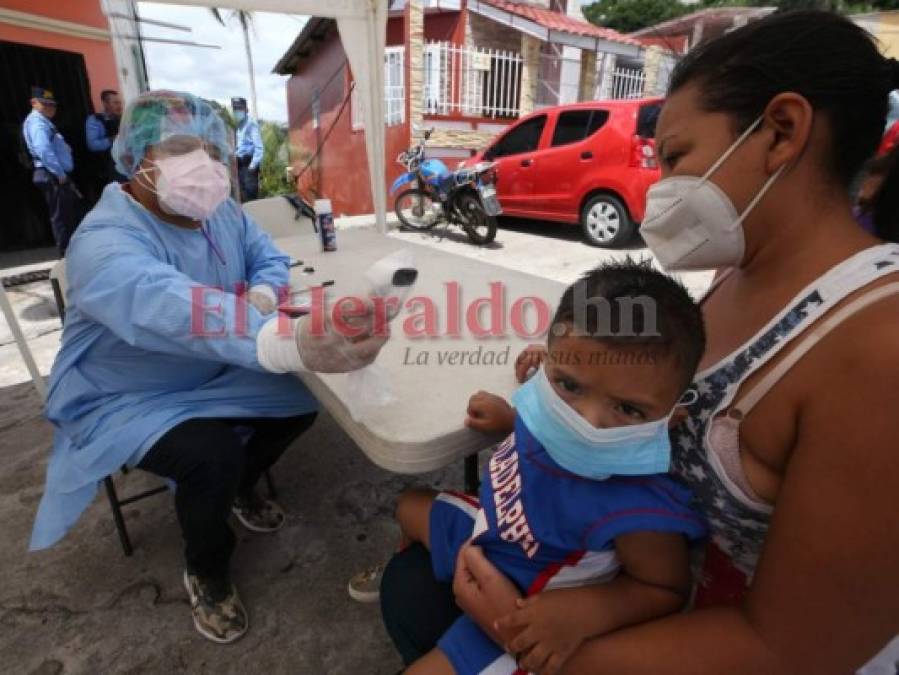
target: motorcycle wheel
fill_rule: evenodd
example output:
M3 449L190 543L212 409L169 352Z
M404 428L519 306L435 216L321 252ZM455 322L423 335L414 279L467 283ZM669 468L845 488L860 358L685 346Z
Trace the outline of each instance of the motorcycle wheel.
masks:
M416 231L426 231L434 228L441 219L435 212L435 206L440 206L429 192L415 187L401 192L396 198L394 205L396 214L403 228Z
M458 209L464 219L461 224L472 243L479 245L487 245L495 239L497 231L497 225L495 217L489 216L478 198L467 193L458 199Z

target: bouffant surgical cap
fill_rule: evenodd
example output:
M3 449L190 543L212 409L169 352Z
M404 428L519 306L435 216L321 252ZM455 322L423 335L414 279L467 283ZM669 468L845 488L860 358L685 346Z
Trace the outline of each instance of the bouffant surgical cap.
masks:
M233 153L232 133L216 111L207 101L188 93L160 90L144 93L130 103L124 112L119 131L111 151L118 171L129 178L134 174L144 157L149 146L154 146L174 137L194 137L200 139L214 158L228 165Z

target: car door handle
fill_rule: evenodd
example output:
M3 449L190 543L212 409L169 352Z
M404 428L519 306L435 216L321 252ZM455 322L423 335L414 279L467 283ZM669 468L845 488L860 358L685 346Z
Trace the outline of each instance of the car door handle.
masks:
M520 162L521 167L529 167L533 164L533 160L531 159L525 159Z
M582 160L588 160L593 158L593 153L590 151L583 151L580 156Z

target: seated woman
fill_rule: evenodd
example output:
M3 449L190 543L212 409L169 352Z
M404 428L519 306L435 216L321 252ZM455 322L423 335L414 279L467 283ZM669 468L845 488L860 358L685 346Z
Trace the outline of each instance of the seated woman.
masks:
M568 606L585 635L598 636L634 622L677 612L683 607L690 590L689 545L707 534L702 518L691 510L692 494L667 474L670 463L669 424L682 413L679 405L705 347L700 309L681 284L644 263L629 262L604 264L586 273L565 291L554 316L547 344L550 356L510 400L480 390L470 398L466 426L481 431L508 434L484 468L479 500L455 493L419 489L403 492L396 510L405 545L417 541L429 549L436 579L451 580L460 549L471 541L529 597L556 588L591 585L626 575L631 581L626 602L597 613L590 602ZM458 619L429 654L411 666L408 675L475 675L486 670L493 675L511 675L518 670L516 663L465 615Z
M585 641L567 608L588 596L597 613L620 599L625 575L603 586L549 591L526 600L473 546L462 550L452 589L433 580L426 551L414 546L395 557L384 573L380 596L387 629L408 663L430 650L461 609L518 658L521 669L543 674L652 675L845 675L861 667L899 632L899 523L895 511L899 472L895 446L899 425L894 405L899 385L899 250L899 233L890 227L868 234L853 219L849 186L878 145L886 117L888 92L899 85L899 63L881 57L870 34L836 13L777 13L691 51L677 66L655 136L664 179L652 188L642 231L649 246L668 270L715 269L720 271L702 306L709 341L693 385L700 394L672 435L674 473L691 486L712 529L691 610ZM520 377L541 355L532 351L520 363Z
M227 522L232 512L246 528L267 533L283 526L282 509L254 492L259 477L314 420L318 403L290 370L349 371L373 361L386 337L371 335L371 320L362 319L364 338L349 342L327 325L310 328L309 316L295 322L274 312L278 290L288 283L288 259L230 197L229 167L233 152L230 133L210 104L187 93L158 91L142 94L127 108L112 151L118 171L129 177L125 184L111 183L73 236L67 254L68 302L61 349L52 368L46 415L57 428L45 488L32 535L31 550L49 547L62 538L95 496L98 482L124 465L143 469L175 482L175 506L185 543L184 583L190 599L195 628L205 637L219 643L233 642L247 632L248 616L230 579L229 563L237 540Z

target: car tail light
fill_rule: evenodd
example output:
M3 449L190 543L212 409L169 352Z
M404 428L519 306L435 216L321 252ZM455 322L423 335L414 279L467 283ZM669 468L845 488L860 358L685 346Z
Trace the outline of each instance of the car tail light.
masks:
M644 138L636 134L632 139L630 166L635 168L654 169L658 167L655 154L655 144L654 139L648 138Z

